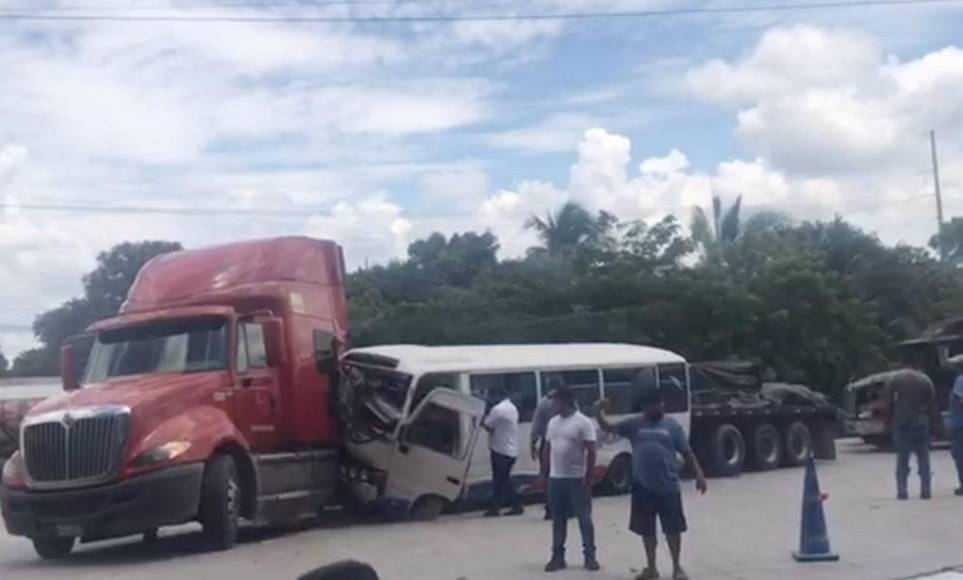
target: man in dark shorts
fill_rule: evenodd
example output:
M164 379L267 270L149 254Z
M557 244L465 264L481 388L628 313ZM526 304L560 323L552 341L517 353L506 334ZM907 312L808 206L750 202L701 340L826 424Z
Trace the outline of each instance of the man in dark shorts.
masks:
M920 482L920 498L931 499L931 469L929 449L931 428L938 416L935 400L935 388L930 378L921 371L925 368L925 361L920 353L912 352L907 354L906 361L909 367L895 371L889 380L889 387L892 398L893 418L893 434L897 457L896 477L897 481L897 497L901 500L908 499L908 477L910 472L909 461L911 453L916 455Z
M687 576L680 564L681 535L687 528L679 485L679 454L683 458L688 469L695 474L697 491L704 494L708 487L701 468L690 447L684 431L680 424L670 417L665 417L661 392L640 380L633 380L633 388L637 388L642 415L613 423L604 415L609 405L607 400L600 401L597 407L596 418L601 429L626 437L632 443L633 467L633 486L629 529L643 538L646 557L646 568L637 576L637 580L651 580L659 578L656 562L656 516L660 520L662 531L666 537L673 563L673 580L687 580Z

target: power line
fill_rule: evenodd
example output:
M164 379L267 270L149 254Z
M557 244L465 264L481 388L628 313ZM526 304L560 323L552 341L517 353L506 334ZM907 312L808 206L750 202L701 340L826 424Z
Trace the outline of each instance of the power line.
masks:
M963 0L839 0L807 3L777 3L752 6L714 6L668 9L599 12L579 12L492 14L375 16L276 15L198 15L176 14L140 15L101 14L57 14L50 12L0 12L0 20L15 21L86 21L199 23L210 22L232 23L256 22L279 23L356 23L379 24L406 23L487 22L498 21L557 21L595 19L636 19L681 16L827 10L835 9L909 6L962 3Z

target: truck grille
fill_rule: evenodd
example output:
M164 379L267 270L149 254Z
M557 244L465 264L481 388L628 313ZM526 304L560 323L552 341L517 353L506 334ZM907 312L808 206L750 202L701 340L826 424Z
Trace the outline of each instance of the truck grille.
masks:
M127 433L128 413L107 412L94 414L84 414L73 418L70 413L47 421L27 423L23 429L22 449L27 471L32 481L38 484L93 482L111 477L118 468Z

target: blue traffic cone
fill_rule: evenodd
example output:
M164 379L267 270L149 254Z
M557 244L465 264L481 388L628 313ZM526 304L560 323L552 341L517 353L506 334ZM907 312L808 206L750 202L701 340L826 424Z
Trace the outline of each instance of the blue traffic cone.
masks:
M799 550L793 553L794 560L801 562L828 561L837 561L840 557L831 551L822 504L825 498L820 491L814 459L810 457L806 467L802 503L802 513Z

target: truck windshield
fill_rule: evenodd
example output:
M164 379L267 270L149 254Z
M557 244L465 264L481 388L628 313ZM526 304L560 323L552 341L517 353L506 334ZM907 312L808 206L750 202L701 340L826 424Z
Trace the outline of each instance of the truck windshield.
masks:
M217 317L201 318L163 321L102 332L96 339L88 362L85 382L100 382L112 377L150 373L187 373L227 369L227 327L225 319Z

